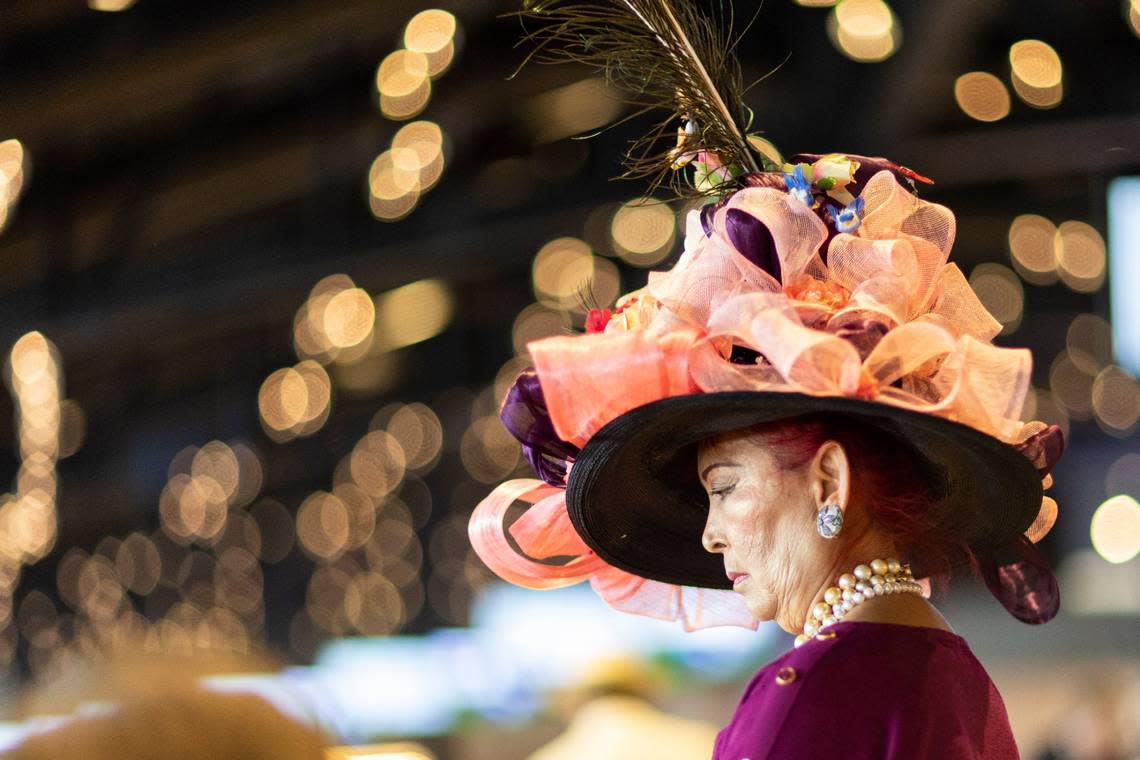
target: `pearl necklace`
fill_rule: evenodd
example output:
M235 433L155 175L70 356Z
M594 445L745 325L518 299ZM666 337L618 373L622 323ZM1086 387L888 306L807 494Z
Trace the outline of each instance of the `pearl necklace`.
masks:
M910 566L901 564L896 558L874 559L870 563L858 565L852 573L844 573L838 579L838 586L830 586L824 593L824 601L816 603L812 608L803 626L803 632L795 638L795 646L799 647L812 638L816 633L840 620L855 607L872 597L898 593L923 594L923 587L913 579Z

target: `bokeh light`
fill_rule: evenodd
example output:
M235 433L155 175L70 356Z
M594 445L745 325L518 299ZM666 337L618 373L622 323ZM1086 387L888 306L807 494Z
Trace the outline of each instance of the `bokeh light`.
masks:
M537 143L549 143L596 129L612 122L622 111L622 98L608 86L603 78L591 77L547 91L529 99L523 110L527 125L534 134Z
M898 49L902 39L902 30L894 13L888 4L882 0L841 0L829 15L827 25L830 38L839 51L853 60L866 63L880 62L888 58Z
M1009 92L1002 81L988 72L975 71L959 76L955 82L954 89L955 100L964 113L974 119L985 122L992 122L1000 120L1009 114L1011 103Z
M400 48L384 58L377 71L376 84L380 99L381 112L387 117L394 120L403 120L413 117L425 108L431 96L430 66L428 57L422 53Z
M75 399L65 399L60 406L60 430L59 455L61 459L69 457L77 453L82 446L86 435L86 413Z
M515 318L512 328L512 341L516 354L527 354L526 345L530 342L541 338L570 333L571 324L568 315L564 312L555 310L539 304L531 304L523 309Z
M374 336L375 307L370 295L356 286L350 277L344 274L334 274L322 278L312 289L308 298L296 312L293 327L294 347L299 358L315 360L323 364L334 363L351 363L359 360L371 349Z
M160 495L159 512L162 527L172 539L184 543L196 540L208 541L216 537L224 528L228 510L228 501L224 490L212 477L205 475L192 476L179 473L170 479Z
M1072 419L1088 420L1092 412L1092 391L1094 375L1083 370L1069 355L1067 351L1062 351L1054 360L1050 367L1049 374L1050 390Z
M252 502L260 493L263 483L263 469L260 456L251 446L244 443L239 442L232 445L232 451L238 463L239 476L237 489L231 498L231 506L242 507Z
M398 488L404 477L406 470L406 456L398 440L386 430L373 430L368 433L356 444L348 458L348 469L351 481L375 500L382 499Z
M1097 508L1092 518L1090 526L1090 534L1094 550L1106 561L1116 564L1121 564L1134 558L1140 551L1140 505L1134 497L1122 494L1110 497Z
M437 415L427 406L421 403L414 403L406 405L399 405L388 417L385 428L398 442L405 455L407 469L418 472L426 472L437 462L442 449L443 439L443 428Z
M394 135L391 145L394 166L403 171L410 171L413 165L418 173L418 180L414 188L421 192L428 191L438 180L444 167L444 139L442 131L436 123L429 121L415 121L404 126Z
M26 184L29 171L29 163L26 150L21 142L15 139L0 140L0 232L5 228Z
M268 436L275 441L282 442L313 434L324 425L330 412L332 387L328 374L320 364L311 360L304 360L293 367L277 370L264 381L259 392L258 404L262 426Z
M993 263L983 263L976 266L970 274L969 283L986 309L1003 327L1001 334L1007 334L1016 330L1021 322L1024 309L1024 294L1021 282L1014 272L1001 264Z
M1048 424L1056 424L1067 438L1070 430L1070 418L1065 406L1059 402L1055 395L1047 390L1036 388L1029 388L1020 416L1024 420L1038 420Z
M1104 318L1093 314L1079 314L1071 322L1066 333L1066 345L1071 360L1085 372L1094 373L1098 372L1112 361L1112 328Z
M426 278L378 295L376 304L378 341L387 350L399 348L428 340L443 331L450 322L454 307L454 301L451 291L442 280Z
M1036 108L1052 108L1060 103L1063 95L1062 74L1062 64L1059 56L1051 46L1041 40L1022 40L1012 45L1009 54L1011 70L1011 82L1016 93L1027 104Z
M37 330L23 335L13 344L4 367L4 377L13 397L20 462L16 477L16 493L0 495L0 561L12 572L4 575L16 583L21 563L31 564L43 558L54 546L58 528L55 499L58 488L55 466L62 453L61 434L64 414L63 375L59 353L54 344Z
M369 171L369 185L371 209L376 218L385 221L396 221L410 213L418 203L420 196L420 167L417 153L408 148L386 150L381 153L372 164Z
M127 536L118 548L115 559L115 568L119 579L126 588L134 593L145 596L154 590L160 578L161 570L161 558L152 539L142 533L134 532Z
M338 292L328 300L323 309L323 330L333 348L344 349L360 345L371 337L375 318L374 304L370 294L359 288L350 288Z
M367 543L375 530L376 518L376 503L371 496L358 486L350 482L344 482L336 485L333 490L333 494L343 505L347 522L347 536L345 542L345 550L358 549Z
M427 75L434 78L443 73L451 64L455 51L455 42L458 25L454 15L442 9L428 9L417 14L408 22L404 32L404 44L407 50L424 55L427 63Z
M322 630L333 635L344 635L350 631L350 625L344 613L344 604L352 576L339 567L333 566L317 567L309 580L306 598L306 609L313 622Z
M1105 242L1099 232L1086 223L1078 221L1066 221L1059 226L1054 238L1054 251L1061 280L1072 290L1083 293L1094 292L1104 284L1107 257Z
M1050 220L1038 215L1024 214L1015 218L1011 224L1008 235L1008 243L1012 262L1019 275L1032 284L1041 285L1051 284L1057 280L1057 257L1055 243L1057 228Z
M88 7L93 10L103 12L118 12L126 10L130 8L135 4L136 0L88 0Z
M260 564L253 554L239 547L228 547L219 554L213 577L214 601L220 608L225 608L243 616L254 615L262 607L264 591L264 579Z
M262 539L260 529L256 520L249 512L241 509L231 508L228 515L225 528L222 533L214 543L213 550L219 555L228 548L239 548L259 558L262 556Z
M315 558L323 560L335 559L346 549L349 539L349 514L344 502L334 494L321 491L312 494L304 500L298 511L296 521L296 535L301 546Z
M539 302L554 308L568 308L580 299L580 292L593 278L595 271L595 259L588 245L578 238L564 237L547 242L537 253L532 264L532 279L534 292Z
M613 216L610 230L615 251L624 260L632 265L646 267L658 264L668 256L675 238L676 220L673 212L667 204L647 198L639 198L623 204Z
M520 464L521 448L517 440L504 428L497 415L491 415L474 420L464 433L460 445L460 458L467 472L476 480L486 483L492 483L506 478Z
M220 487L225 496L227 503L236 495L239 481L240 469L237 457L232 448L224 442L215 440L209 442L196 452L192 461L190 474L195 477L209 477Z
M611 262L594 255L584 241L575 237L562 237L553 240L540 248L531 267L531 278L538 302L549 308L585 314L587 309L608 307L617 298L621 288L621 280L617 268Z
M1118 366L1110 365L1099 372L1094 379L1091 391L1091 402L1095 418L1102 430L1116 437L1125 437L1134 432L1140 419L1140 384L1134 376Z
M414 190L389 197L381 197L374 192L369 195L369 207L375 218L379 220L388 222L397 221L405 217L414 210L420 199L420 194Z

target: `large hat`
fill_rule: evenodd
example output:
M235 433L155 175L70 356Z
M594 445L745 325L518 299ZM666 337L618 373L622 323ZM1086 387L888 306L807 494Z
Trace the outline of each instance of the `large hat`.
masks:
M1042 494L1064 445L1058 427L1019 419L1032 370L1029 351L992 345L1002 326L985 310L958 267L947 261L956 229L951 211L917 196L913 183L930 181L884 159L836 153L796 155L777 171L745 170L745 156L725 159L724 150L687 150L702 131L690 125L682 131L673 164L698 163L695 185L710 197L688 213L684 251L671 271L651 273L646 287L588 315L586 334L543 339L528 345L535 369L521 374L502 405L502 421L521 442L540 479L506 482L477 507L469 526L473 545L487 564L508 581L538 589L588 580L612 607L682 621L687 627L753 623L740 596L729 590L721 559L704 551L700 539L708 509L693 460L694 444L720 432L812 414L839 415L874 427L910 446L943 497L928 506L927 520L970 546L988 586L1009 611L1025 622L1045 622L1057 612L1059 595L1053 574L1033 547L1056 519L1056 502ZM507 530L503 522L518 501L532 504ZM661 1L646 4L665 11L653 23L664 24L671 4Z

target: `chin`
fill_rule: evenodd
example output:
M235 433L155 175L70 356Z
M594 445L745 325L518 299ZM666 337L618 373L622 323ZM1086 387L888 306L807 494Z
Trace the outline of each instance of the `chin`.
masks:
M776 616L778 607L776 597L770 593L762 591L751 591L745 594L745 603L750 613L755 620L764 622L774 620Z

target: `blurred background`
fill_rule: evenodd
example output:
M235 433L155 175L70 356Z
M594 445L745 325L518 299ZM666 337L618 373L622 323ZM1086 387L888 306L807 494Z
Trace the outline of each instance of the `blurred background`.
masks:
M509 0L88 0L37 0L0 6L0 338L7 392L0 400L0 616L0 747L102 714L176 673L211 694L257 694L283 714L371 757L523 758L556 737L593 698L626 699L618 724L660 732L648 703L686 720L698 745L728 719L747 677L790 643L776 628L696 632L609 611L584 588L544 594L499 586L470 551L465 528L471 509L499 481L529 472L495 412L532 339L583 327L582 283L603 307L676 258L684 206L643 199L639 184L613 181L623 147L647 125L639 120L578 140L627 113L603 80L585 69L533 66L509 79L525 54ZM1070 443L1049 495L1060 505L1057 525L1042 544L1060 572L1062 615L1039 630L1017 623L971 581L960 582L942 606L1000 686L1025 757L1134 757L1140 754L1140 298L1140 0L767 0L736 0L738 27L756 14L740 51L756 126L782 153L841 151L886 156L936 180L923 194L959 215L954 258L1004 330L998 343L1031 347L1036 367L1025 415L1061 425Z

